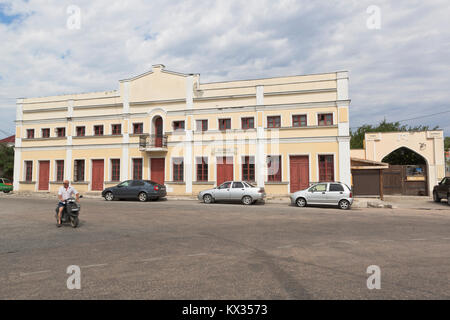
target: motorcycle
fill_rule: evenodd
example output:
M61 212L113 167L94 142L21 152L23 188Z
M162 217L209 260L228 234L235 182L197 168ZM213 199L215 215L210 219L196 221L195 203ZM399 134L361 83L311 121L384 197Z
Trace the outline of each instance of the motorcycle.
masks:
M73 228L75 228L78 226L79 222L78 216L80 211L80 205L77 203L75 198L72 197L64 201L64 207L61 216L61 224L67 223L71 222L70 223ZM55 217L58 224L58 206L55 211L56 211ZM82 196L79 197L82 198Z

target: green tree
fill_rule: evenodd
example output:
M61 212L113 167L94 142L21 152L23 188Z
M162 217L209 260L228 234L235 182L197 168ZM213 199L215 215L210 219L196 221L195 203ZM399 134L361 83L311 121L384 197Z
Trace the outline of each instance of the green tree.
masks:
M444 147L446 151L450 151L450 137L445 137L444 144L445 146Z
M420 125L412 127L405 125L401 125L400 122L387 122L385 119L375 126L371 125L366 125L368 124L363 125L354 131L352 129L350 132L351 138L350 145L351 149L363 149L363 144L365 133L370 132L395 132L418 131L436 130L440 127L437 126L431 129L427 126Z
M14 149L13 147L9 147L1 143L0 148L0 170L3 174L3 177L10 179L14 178L13 177L14 165Z

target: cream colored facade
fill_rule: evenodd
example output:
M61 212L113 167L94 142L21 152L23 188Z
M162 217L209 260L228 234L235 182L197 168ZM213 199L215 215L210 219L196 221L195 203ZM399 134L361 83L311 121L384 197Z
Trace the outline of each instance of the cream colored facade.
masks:
M428 177L428 187L429 193L431 196L433 187L439 183L445 175L444 142L443 130L437 130L435 131L407 132L394 132L372 133L366 133L364 143L365 149L359 149L351 150L351 157L354 158L371 160L381 162L383 158L399 148L405 147L415 152L420 155L426 160Z
M142 179L152 179L152 158L164 158L164 179L169 195L195 195L199 191L217 184L217 179L223 175L220 159L227 157L232 160L232 178L238 181L248 177L249 170L253 172L255 184L265 188L268 195L286 195L299 183L291 180L291 175L312 183L327 177L350 184L349 113L348 72L208 83L201 83L199 74L185 74L169 71L162 65L154 65L151 71L133 78L121 80L118 91L110 91L36 98L17 99L14 190L55 192L59 184L57 177L57 161L63 162L63 177L72 181L81 192L94 191L93 178L98 179L98 170L102 171L103 179L102 188L117 184L117 163L113 182L112 159L120 160L120 181L133 179L138 169L132 164L142 162ZM269 179L267 160L268 155L280 159L279 174ZM201 156L207 161L207 181L198 181L198 165ZM303 157L308 166L299 177L293 168L294 157ZM149 144L140 144L141 134L133 132L135 123L143 123L143 135L150 134ZM84 172L82 181L75 181L75 163L84 159ZM162 145L154 141L159 123L162 119L162 133L167 142ZM183 175L174 177L174 164L182 160ZM225 130L219 127L219 119L229 119L230 128ZM197 120L207 120L207 131L199 131ZM103 135L94 135L95 125L103 125ZM300 115L306 117L306 126L293 121ZM243 127L244 118L253 118L253 126ZM174 130L174 122L184 121L184 129ZM255 167L244 172L245 157ZM66 128L63 137L56 137L56 128ZM85 127L85 136L77 136L77 127ZM103 160L103 170L93 167L93 163ZM43 129L50 129L50 137L41 137ZM113 127L120 123L120 133L112 134ZM43 168L45 163L49 163L48 174ZM29 130L34 130L34 137L28 137Z

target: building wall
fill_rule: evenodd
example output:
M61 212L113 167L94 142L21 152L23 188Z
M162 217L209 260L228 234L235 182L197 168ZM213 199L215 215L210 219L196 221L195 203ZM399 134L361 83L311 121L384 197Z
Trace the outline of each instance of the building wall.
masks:
M55 160L65 160L64 178L74 181L74 160L85 159L85 182L73 182L81 192L91 191L92 185L92 160L104 159L104 187L116 184L111 179L111 159L120 159L120 180L132 179L133 170L132 164L135 157L143 160L143 179L150 179L152 170L149 160L154 157L165 159L165 182L171 195L190 195L216 184L216 157L232 156L234 160L234 180L242 179L242 160L244 156L254 156L255 168L255 184L266 188L268 194L284 195L290 192L289 156L294 155L309 155L310 183L319 181L319 155L332 155L334 159L334 179L350 184L349 116L348 72L341 72L313 75L211 83L201 84L197 74L183 74L165 70L163 65L156 65L151 72L129 79L121 80L119 90L112 91L38 98L18 99L16 120L16 160L14 184L15 190L26 191L38 191L38 160L50 160L50 192L54 192L58 185L55 174ZM163 118L163 132L167 136L168 144L166 149L143 149L139 147L140 135L133 132L133 123L143 123L143 134L154 134L156 117ZM281 155L281 181L268 182L266 159L267 155ZM201 156L208 157L208 182L196 181L196 158ZM184 182L173 181L173 160L176 156L184 159ZM307 127L293 127L292 115L307 115ZM319 127L318 114L332 113L333 124ZM25 181L25 163L28 159L33 161L33 181ZM267 116L281 116L281 128L268 128ZM219 130L219 121L222 117L231 119L231 128L225 132ZM254 129L242 129L241 122L244 117L254 117ZM197 131L196 120L208 120L208 130L204 132ZM173 131L173 121L185 121L185 130ZM94 136L94 125L104 125L104 135ZM76 126L85 126L85 137L76 137ZM65 137L56 137L55 129L59 127L66 127ZM35 139L26 139L26 129L35 129ZM112 124L121 124L121 134L113 135ZM42 128L50 128L50 138L41 138Z

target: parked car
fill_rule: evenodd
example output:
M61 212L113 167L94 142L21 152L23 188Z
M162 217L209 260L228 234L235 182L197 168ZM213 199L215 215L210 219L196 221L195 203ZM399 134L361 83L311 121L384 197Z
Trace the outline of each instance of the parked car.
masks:
M258 201L264 201L266 195L264 188L257 187L252 184L248 182L242 181L228 181L223 183L219 186L212 189L201 191L198 195L198 199L208 204L217 201L241 201L245 205L250 205Z
M351 188L346 185L346 184L338 182L326 182L322 183L317 183L306 189L295 192L291 196L291 203L295 204L299 207L304 207L308 205L337 205L341 209L346 210L350 209L353 202L353 197Z
M440 202L442 198L443 199L447 199L447 202L450 206L450 177L446 177L442 179L442 180L438 185L434 186L433 193L433 200L436 202Z
M102 191L102 195L107 201L111 201L115 199L137 199L142 202L149 200L147 199L156 200L166 196L166 189L165 185L160 184L153 181L147 180L129 180L122 182L116 186L107 188Z
M12 182L8 179L4 178L0 178L0 191L3 191L4 193L8 193L13 190L13 186Z

